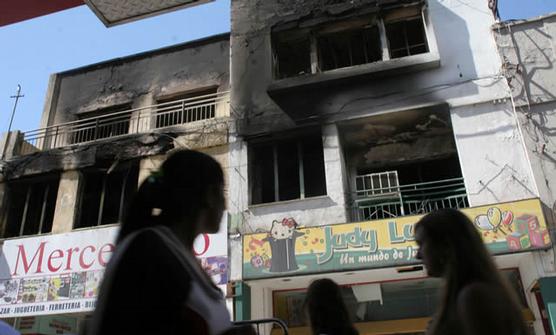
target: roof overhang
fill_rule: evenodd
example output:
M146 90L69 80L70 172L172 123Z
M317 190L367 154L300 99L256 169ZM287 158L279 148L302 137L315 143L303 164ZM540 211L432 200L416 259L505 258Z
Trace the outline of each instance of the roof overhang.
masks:
M49 0L2 0L0 3L0 26L3 26L45 15L71 8L82 5L84 4L83 0L55 0L57 1Z
M0 27L71 8L86 4L107 27L129 22L192 6L198 5L214 1L215 0L103 0L0 0Z
M153 16L188 7L202 4L214 1L215 0L128 0L124 1L120 0L83 0L103 23L108 27L133 21L142 19L148 17Z

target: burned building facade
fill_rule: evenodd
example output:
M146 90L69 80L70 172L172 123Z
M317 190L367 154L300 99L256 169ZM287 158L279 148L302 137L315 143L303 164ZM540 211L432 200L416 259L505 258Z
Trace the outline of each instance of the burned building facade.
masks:
M0 266L1 318L17 318L16 327L23 331L35 328L35 333L52 333L48 325L55 324L66 333L77 333L78 323L94 309L98 286L114 246L119 224L131 199L139 184L154 171L169 153L180 148L190 148L203 151L215 157L227 172L228 163L229 95L229 33L54 74L50 79L41 126L38 130L8 133L1 186L3 199L2 214L2 262ZM219 271L213 272L218 285L227 283L227 266L226 228L219 235L211 236L223 241L199 246L200 257L212 255L204 261L206 267L216 266Z
M554 263L550 251L550 216L545 216L547 202L539 194L494 37L495 16L485 1L450 2L434 0L422 1L281 1L277 2L234 0L232 4L231 57L231 102L236 120L230 145L230 231L242 237L230 238L232 280L242 282L249 318L276 317L284 319L295 331L306 332L308 324L299 316L307 285L315 278L330 277L343 285L343 293L360 332L367 334L423 333L431 313L435 310L439 282L429 279L414 257L413 225L421 215L439 208L460 208L471 218L521 299L525 315L538 334L544 334L540 294L534 292L539 279L554 273Z
M437 303L440 281L428 277L416 256L413 226L421 216L438 208L460 208L473 222L521 301L524 314L535 334L548 334L546 306L550 298L542 288L546 278L556 275L552 246L553 224L550 174L553 166L546 154L551 146L534 140L523 124L549 113L520 113L526 109L552 108L548 101L533 102L521 92L530 91L548 99L551 95L533 87L520 91L512 72L521 57L512 41L510 30L519 26L498 24L488 1L396 0L278 0L231 0L231 33L55 74L51 78L40 130L13 133L4 138L3 181L1 185L3 249L8 265L0 268L0 317L64 313L85 314L94 308L95 286L113 246L110 241L136 186L158 166L167 153L178 148L195 148L210 153L220 161L226 172L228 213L224 231L214 244L221 247L209 262L230 270L214 277L218 283L230 282L234 318L241 320L275 317L285 320L292 334L310 333L302 309L306 288L315 278L330 277L342 285L342 294L361 334L423 334ZM19 277L21 271L34 273L50 267L56 271L46 279ZM73 264L87 268L73 273ZM48 240L59 249L47 249Z

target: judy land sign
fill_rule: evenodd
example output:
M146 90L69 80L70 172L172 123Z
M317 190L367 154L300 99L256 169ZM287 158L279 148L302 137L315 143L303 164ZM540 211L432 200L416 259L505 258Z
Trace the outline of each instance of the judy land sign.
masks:
M416 263L417 246L414 240L414 225L423 216L407 216L381 220L313 227L301 227L292 217L274 221L269 233L251 234L243 236L243 279L250 279L285 276L301 274L373 268ZM532 199L464 209L462 211L471 219L487 246L494 254L498 254L548 248L551 244L539 199Z

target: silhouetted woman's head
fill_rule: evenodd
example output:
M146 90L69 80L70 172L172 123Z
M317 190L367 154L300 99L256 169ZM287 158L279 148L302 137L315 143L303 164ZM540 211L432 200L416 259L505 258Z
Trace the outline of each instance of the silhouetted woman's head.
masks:
M357 330L352 325L349 314L341 294L341 289L334 281L325 278L316 280L312 282L308 289L304 305L305 314L309 318L312 334L316 335L320 334L337 335L354 335L358 334Z
M171 154L164 162L158 171L154 173L143 182L128 209L118 237L118 241L136 230L156 225L177 226L186 234L193 237L201 233L214 233L218 231L222 215L225 208L225 201L223 192L224 182L224 177L222 169L217 161L209 155L191 150L183 150Z
M419 249L417 257L422 260L430 276L437 277L444 277L461 281L475 280L488 281L496 269L480 235L469 218L460 211L453 209L443 209L428 214L415 225L415 236Z
M450 332L455 320L462 319L457 308L464 308L459 299L464 289L478 285L485 285L505 302L505 311L511 311L514 326L521 330L515 334L526 334L525 324L521 317L519 300L497 269L479 233L469 218L460 211L452 209L443 209L427 214L415 225L415 237L419 247L417 258L422 259L430 276L443 277L446 282L444 288L443 299L436 316L431 324L427 334L444 334Z

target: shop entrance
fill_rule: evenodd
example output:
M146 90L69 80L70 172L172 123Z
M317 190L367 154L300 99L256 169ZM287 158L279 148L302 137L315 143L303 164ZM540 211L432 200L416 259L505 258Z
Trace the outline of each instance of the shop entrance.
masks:
M361 282L341 285L342 295L356 327L361 335L395 335L399 334L410 335L424 335L427 326L438 305L440 298L442 284L439 279L424 277L418 278L368 283ZM285 321L288 326L289 334L299 335L304 334L310 335L310 330L302 308L306 293L305 287L298 289L278 290L272 291L273 307L273 316ZM528 311L518 269L507 269L502 272L511 285L518 294L524 310Z

